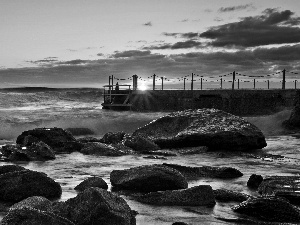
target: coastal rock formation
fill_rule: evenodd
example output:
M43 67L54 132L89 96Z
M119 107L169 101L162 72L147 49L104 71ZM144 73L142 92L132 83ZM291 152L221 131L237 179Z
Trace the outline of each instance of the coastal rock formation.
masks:
M110 175L110 179L112 186L117 187L123 189L135 190L144 192L148 192L169 190L184 189L188 187L188 183L182 174L176 170L166 166L154 164L154 165L141 166L123 170L113 170Z
M43 196L47 198L56 198L61 196L62 192L60 185L43 173L38 172L25 169L21 170L12 172L4 173L0 175L0 199L6 201L17 202L26 198L33 196Z
M174 164L163 163L162 165L165 166L178 170L182 175L184 175L187 180L191 180L201 178L199 177L204 177L219 178L226 179L235 178L243 176L243 174L238 170L234 168L228 167L213 167L209 166L195 167L191 167Z
M129 152L125 149L120 148L116 148L111 145L108 145L103 143L97 142L88 142L83 145L83 147L80 152L84 154L92 155L111 156L120 156L129 154Z
M284 199L275 197L260 197L258 198L250 198L236 206L233 206L232 209L236 212L252 216L265 221L276 222L300 222L300 209L294 206Z
M106 133L102 138L101 141L106 144L114 144L122 142L123 139L126 133L124 132L118 132L112 133L114 132L110 132Z
M124 199L112 193L100 188L89 188L78 194L76 197L70 199L65 202L57 202L53 203L54 212L60 216L68 219L74 223L78 225L105 224L106 225L136 225L135 217L136 213L130 208Z
M39 142L35 142L28 146L12 145L8 145L4 146L1 148L1 152L8 160L13 161L42 161L51 160L55 159L55 154L52 148L43 142L41 141L37 141Z
M88 188L92 187L96 187L108 190L108 186L106 182L100 177L91 177L89 178L88 178L75 187L74 189L78 191L83 191Z
M147 138L139 136L133 136L129 137L126 137L124 141L124 145L131 148L136 151L140 152L151 151L155 151L160 149L160 147L156 144Z
M33 197L29 197L11 206L9 210L11 211L12 210L19 209L24 207L28 207L40 210L45 211L53 212L52 203L51 201L44 197L40 196L31 196Z
M283 122L283 126L288 129L300 129L300 91L297 91L295 95L294 102L294 108L293 108L290 116L289 119Z
M24 170L28 170L27 169L21 166L15 165L3 165L5 166L0 166L0 175L7 173L20 171Z
M262 195L274 195L279 197L283 197L289 200L291 203L300 205L300 186L299 179L300 181L300 176L271 176L266 178L265 178L259 186L258 188L258 192Z
M222 189L215 189L217 190L213 190L214 195L216 200L224 202L233 201L238 202L242 202L247 200L247 199L252 196L243 193L235 192L230 190Z
M247 183L247 186L254 189L257 189L263 180L263 177L260 175L252 174L249 179Z
M267 145L263 134L257 127L240 117L215 109L199 109L195 110L188 110L171 113L165 116L151 122L145 126L138 129L133 133L133 137L139 135L148 138L158 145L162 148L173 148L199 146L207 146L211 150L238 150L245 151L255 149L261 149Z
M94 133L91 129L87 128L68 128L65 130L71 133L71 134L75 136L86 135L93 135Z
M37 128L35 129L22 132L22 134L17 137L16 143L21 145L22 146L27 146L34 141L31 140L41 141L45 143L51 147L55 152L69 152L80 151L82 144L77 141L72 135L72 134L66 131L61 128L57 128L55 127L53 128ZM30 135L30 137L31 141L29 143L27 138L26 137Z
M146 194L140 194L133 197L138 201L144 203L156 205L168 205L175 206L173 205L184 206L214 206L216 202L214 196L213 191L210 185L201 185L181 190L171 190L155 192L151 192Z

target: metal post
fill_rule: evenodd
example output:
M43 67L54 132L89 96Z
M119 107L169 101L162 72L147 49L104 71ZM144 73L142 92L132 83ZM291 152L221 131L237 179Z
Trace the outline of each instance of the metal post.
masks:
M269 85L269 80L267 80L268 88L268 90L270 86Z
M113 78L114 80L113 75L111 75L111 79L112 91L113 89Z
M235 78L235 71L233 71L233 75L232 86L232 90L234 90L234 86Z
M132 76L133 78L133 90L137 90L138 86L137 81L138 77L136 74Z
M221 83L220 86L221 84L221 90L222 88L222 78L220 79Z
M185 90L186 78L184 78L184 90Z
M164 77L161 77L162 83L162 91L163 89L163 81Z
M193 74L194 76L193 72L192 75L191 86L191 90L193 90L193 80L194 82L193 78Z
M109 76L109 103L111 103L111 76Z
M201 91L202 89L202 82L203 78L201 76Z
M154 73L153 78L153 90L155 90L155 79L156 75Z
M238 80L238 90L239 88L239 78Z
M255 78L254 80L254 90L255 88Z
M295 80L295 89L297 89L297 80Z
M282 89L285 89L285 81L286 83L285 78L285 74L286 70L285 69L281 72L283 73L282 85Z

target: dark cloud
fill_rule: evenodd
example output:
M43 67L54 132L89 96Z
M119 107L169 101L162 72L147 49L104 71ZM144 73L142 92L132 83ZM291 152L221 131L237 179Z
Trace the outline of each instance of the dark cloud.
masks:
M59 62L56 64L65 65L77 65L84 64L88 62L88 60L74 59L76 60L64 61Z
M98 53L97 56L104 56L104 54L102 53Z
M296 43L300 42L300 28L292 26L290 25L298 23L296 21L300 21L300 17L291 17L294 13L289 10L279 12L275 9L266 9L263 15L259 16L243 18L240 22L231 23L210 28L209 30L200 34L200 37L210 39L212 39L211 45L215 47L254 47L264 45L277 44Z
M118 58L133 57L141 57L150 55L152 53L148 50L149 51L132 50L128 50L130 51L117 52L110 57L114 58Z
M197 41L191 40L186 40L188 41L177 42L174 44L167 44L153 45L148 47L144 47L144 49L156 50L173 49L185 49L194 48L198 48L202 46L202 43Z
M229 7L222 7L217 11L222 12L230 12L239 10L250 9L254 9L254 6L251 4L247 4L245 5L241 5Z
M150 20L149 22L142 24L145 26L152 26L152 22Z
M164 32L163 35L168 36L174 37L177 38L177 37L186 38L190 39L199 37L199 33L195 32L179 33L170 33Z
M184 19L179 22L188 22L190 20L188 19Z

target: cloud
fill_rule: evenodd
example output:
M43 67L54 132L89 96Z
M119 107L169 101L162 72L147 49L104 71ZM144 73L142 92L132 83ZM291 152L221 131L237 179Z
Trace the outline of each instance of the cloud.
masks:
M97 56L104 56L104 54L102 53L98 53Z
M118 58L133 57L141 57L150 55L152 53L148 50L149 51L132 50L127 50L129 51L117 52L110 57L114 58Z
M194 48L198 48L202 46L202 43L197 41L191 40L186 40L188 41L177 42L173 44L167 44L153 45L148 47L144 47L144 49L156 50L173 49L185 49Z
M241 5L229 7L222 7L217 11L222 12L229 12L241 10L248 9L255 9L255 7L251 4L247 4L245 5Z
M199 33L195 32L179 33L170 33L164 32L163 35L168 36L175 37L175 38L179 37L183 38L187 38L189 39L199 37Z
M152 26L152 22L150 21L143 24L145 26Z
M261 16L249 17L242 18L242 20L238 22L226 24L214 27L212 27L208 30L200 34L200 37L210 39L212 40L210 44L215 47L254 47L263 45L278 44L296 43L300 42L300 28L292 25L300 23L300 17L291 17L294 13L289 10L282 11L280 12L275 9L266 9Z
M79 65L84 64L88 62L88 60L74 59L76 60L64 61L59 62L56 64L65 65Z

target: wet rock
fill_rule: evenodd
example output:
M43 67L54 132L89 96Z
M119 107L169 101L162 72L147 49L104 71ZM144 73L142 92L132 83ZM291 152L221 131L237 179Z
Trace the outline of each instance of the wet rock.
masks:
M247 186L254 189L257 189L263 180L263 177L260 175L252 174L249 179L247 183Z
M199 146L195 147L192 147L179 149L178 153L182 155L187 155L200 154L208 151L208 147L204 146Z
M163 160L167 160L167 158L165 157L152 155L150 156L146 156L142 158L149 159L154 159Z
M0 175L7 173L20 171L24 170L28 170L27 169L21 166L15 165L3 165L5 166L0 166Z
M91 129L87 128L68 128L65 130L71 133L71 134L75 136L86 135L93 135L94 133Z
M255 149L261 149L267 145L263 134L257 127L240 117L215 109L199 109L195 110L188 110L172 113L153 121L145 126L138 129L133 133L133 136L140 136L147 137L162 148L194 147L197 146L207 146L211 150L238 150L245 151Z
M294 206L284 199L275 197L260 197L258 198L250 198L243 202L238 205L231 207L236 212L244 214L255 217L264 221L279 222L300 222L300 209Z
M66 131L61 128L55 128L37 128L35 129L22 132L22 134L17 137L16 143L21 145L22 146L28 145L28 141L26 141L26 137L30 135L30 136L34 137L50 146L55 152L69 152L80 151L82 144L76 141L72 134Z
M108 186L106 182L100 177L91 177L89 178L88 178L75 187L74 189L78 191L83 191L88 188L92 187L96 187L108 190Z
M258 192L262 195L274 195L279 197L283 197L289 200L291 203L300 205L300 176L269 176L271 177L266 177L259 186L258 188Z
M125 189L134 190L145 192L158 191L168 190L183 189L188 187L187 181L181 173L176 170L172 168L160 165L155 164L153 165L141 166L123 170L113 170L110 175L110 180L112 185L121 189Z
M55 213L63 217L67 218L71 221L78 225L104 224L107 225L136 225L135 217L136 213L132 211L124 199L112 193L100 188L89 188L78 194L75 198L70 199L65 202L57 202L53 204L54 209Z
M187 223L183 222L176 222L172 223L172 225L189 225Z
M96 142L90 142L84 144L82 150L81 148L81 153L91 155L111 156L121 156L129 154L125 151L114 148L113 146L102 143Z
M238 202L242 202L247 200L247 199L252 196L243 193L235 192L230 190L222 189L215 189L217 190L213 190L214 195L216 200L224 202L233 201Z
M57 198L61 196L62 192L60 185L43 173L38 172L24 169L19 171L5 173L0 176L0 199L6 201L18 202L19 201L32 196L43 196L47 198Z
M29 197L17 203L16 203L10 207L10 211L12 210L19 209L24 207L28 207L40 210L45 211L53 212L52 203L51 201L44 197L40 196L31 196L33 197Z
M283 122L283 126L288 129L299 129L300 127L300 91L297 91L295 95L294 102L294 108L293 108L290 116L289 119Z
M106 144L114 144L122 142L123 139L126 133L124 132L118 132L112 133L114 132L109 132L105 134L102 139L102 142Z
M81 137L83 138L78 138L77 141L79 141L81 143L96 142L100 142L103 140L93 137Z
M152 151L159 150L160 148L159 146L147 138L139 136L132 136L130 137L126 137L126 139L124 141L124 145L129 147L136 151L143 152L148 151Z
M163 163L163 165L177 170L186 177L187 180L197 179L201 177L205 177L218 178L226 179L235 178L243 176L243 174L238 170L234 168L228 167L213 167L209 166L195 167L191 167L174 164Z
M171 151L163 150L157 150L153 151L144 151L141 153L145 154L150 155L167 156L177 156L177 154Z
M146 194L140 194L133 197L138 201L144 203L156 205L168 205L175 206L173 205L186 206L215 206L215 198L212 189L210 185L200 185L182 190L171 190L155 192L151 192Z

